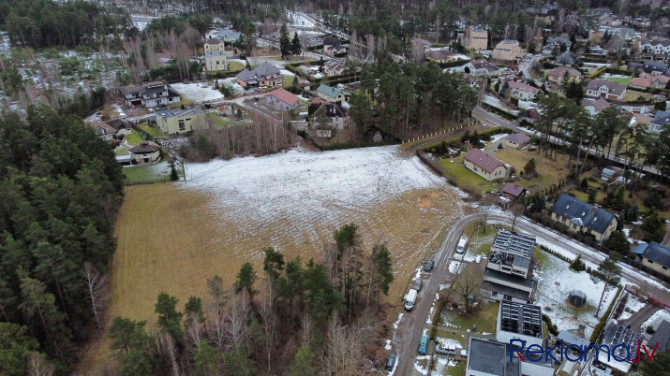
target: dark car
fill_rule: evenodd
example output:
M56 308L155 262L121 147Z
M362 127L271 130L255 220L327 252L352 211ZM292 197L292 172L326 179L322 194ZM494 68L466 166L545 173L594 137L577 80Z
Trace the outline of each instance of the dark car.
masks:
M417 278L413 283L411 288L417 291L420 291L422 287L422 280L419 278Z
M433 259L431 259L427 261L424 266L424 271L429 272L431 272L434 266L434 262L435 263Z
M391 371L392 371L395 365L397 359L397 355L393 354L390 354L387 359L386 362L386 367L385 365L386 370Z

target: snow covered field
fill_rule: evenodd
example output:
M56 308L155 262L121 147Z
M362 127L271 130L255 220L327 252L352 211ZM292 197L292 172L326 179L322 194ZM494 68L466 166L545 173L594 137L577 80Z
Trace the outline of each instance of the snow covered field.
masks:
M652 326L656 331L660 325L664 321L670 322L670 311L667 309L661 309L656 312L640 326L644 329L649 326Z
M559 330L577 329L581 323L586 326L585 337L589 337L599 319L594 316L604 286L603 282L594 283L586 272L576 273L568 268L568 263L552 255L547 254L547 260L541 271L533 273L538 280L537 296L535 304L539 305L544 313L548 315ZM577 310L569 307L566 302L569 293L576 289L580 290L586 294L589 308ZM603 315L616 293L616 289L612 288L605 295L600 314Z
M250 216L261 222L279 217L298 227L320 222L325 218L338 224L357 211L381 201L387 201L404 192L415 189L434 187L445 184L443 179L434 175L420 163L419 158L403 159L396 155L396 146L381 147L317 153L292 150L285 153L262 157L251 157L237 158L229 161L217 160L202 164L186 164L187 182L183 183L183 188L208 191L214 195L213 205L227 209L220 214L227 216Z
M186 98L194 102L198 102L210 100L222 99L224 98L223 94L219 91L214 89L213 86L208 83L175 83L170 86Z

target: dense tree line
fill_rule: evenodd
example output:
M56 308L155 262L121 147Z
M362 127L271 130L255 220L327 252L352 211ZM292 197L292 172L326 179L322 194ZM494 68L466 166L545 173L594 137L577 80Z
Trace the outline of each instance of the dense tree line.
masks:
M320 374L333 375L373 374L365 371L363 349L375 340L374 315L377 311L381 294L386 294L393 277L390 251L383 245L377 245L368 256L361 249L357 225L347 224L334 233L335 242L324 249L323 264L310 259L306 264L300 257L287 261L282 253L270 247L264 249L262 272L263 282L259 284L259 274L248 261L242 265L233 286L227 288L218 275L207 280L207 295L204 299L191 295L180 311L179 300L165 292L159 293L155 304L158 332L149 334L145 321L139 322L120 317L115 318L110 328L111 347L118 353L121 362L118 375L176 374L191 375L232 375L285 374L303 376Z
M444 72L435 64L420 65L395 63L388 54L380 53L376 63L363 65L361 72L361 86L351 97L351 116L362 134L366 133L371 126L376 126L388 134L398 138L407 138L411 127L415 126L427 129L430 120L439 113L439 120L433 129L440 129L445 126L447 120L459 121L468 117L476 101L476 94L461 74Z
M25 122L16 113L4 113L0 120L0 189L4 193L0 206L0 341L0 370L3 375L26 375L29 367L48 367L44 353L61 373L76 361L74 344L86 338L88 321L102 310L101 277L114 250L114 243L111 234L119 201L122 195L122 173L110 150L79 117L59 115L45 107L40 108L30 107Z
M5 0L0 7L0 23L7 31L11 41L15 45L20 45L33 48L56 47L74 48L81 45L96 45L103 42L110 36L118 41L131 26L129 15L125 9L112 5L101 5L95 2L79 0L64 2L55 2L47 0Z

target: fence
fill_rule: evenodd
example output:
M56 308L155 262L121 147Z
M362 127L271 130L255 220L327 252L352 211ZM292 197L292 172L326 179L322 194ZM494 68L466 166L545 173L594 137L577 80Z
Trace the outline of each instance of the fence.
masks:
M434 132L432 132L428 134L404 140L401 141L402 144L417 141L423 140L442 134L444 134L458 130L462 129L465 127L462 125L459 126L445 129L440 131Z

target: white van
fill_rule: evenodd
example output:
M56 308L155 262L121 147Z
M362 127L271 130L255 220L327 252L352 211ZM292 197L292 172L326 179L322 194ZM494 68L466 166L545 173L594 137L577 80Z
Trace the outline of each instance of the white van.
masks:
M457 246L456 251L458 253L463 253L467 244L468 239L467 237L463 235L460 239Z
M417 296L418 292L414 289L410 289L408 293L405 297L404 307L406 311L411 311L416 301Z

